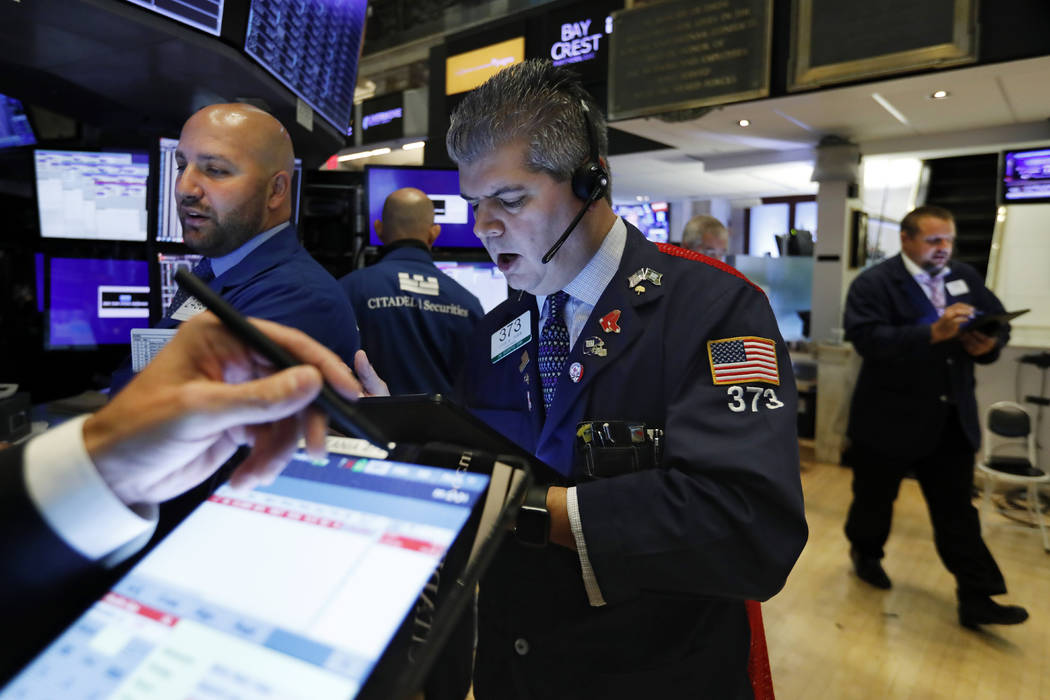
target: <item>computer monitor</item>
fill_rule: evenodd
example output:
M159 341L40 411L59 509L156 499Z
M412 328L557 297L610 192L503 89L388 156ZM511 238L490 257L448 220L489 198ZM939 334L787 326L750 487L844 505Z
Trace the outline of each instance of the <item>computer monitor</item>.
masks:
M464 287L478 298L485 313L487 313L505 300L508 295L508 286L505 278L493 262L471 261L459 261L439 260L434 263L439 269Z
M161 138L159 142L158 189L158 211L156 240L160 242L183 243L182 230L174 194L177 167L175 154L178 144L178 139ZM299 219L300 200L302 181L302 161L296 157L291 186L292 204L292 222L297 224Z
M0 94L0 149L36 144L36 139L22 103L15 98Z
M382 218L382 211L385 200L395 190L406 187L412 187L422 190L435 204L435 222L441 225L441 231L434 244L435 247L464 248L475 248L484 247L474 233L474 217L471 208L459 194L459 178L457 169L407 166L370 166L365 166L365 181L370 239L370 245L382 245L373 225L375 221Z
M129 344L131 328L149 326L149 300L150 292L148 263L142 260L49 257L45 262L47 278L47 297L45 308L47 316L46 349L80 349L108 345Z
M159 269L161 309L162 314L168 307L179 289L174 277L178 269L185 268L192 271L193 266L201 259L202 255L190 254L179 254L157 253Z
M670 229L669 218L669 206L667 202L634 202L630 203L614 203L613 208L616 214L635 226L650 240L654 242L668 242Z
M192 27L199 29L215 36L220 36L224 5L224 0L194 0L190 2L183 0L125 0Z
M149 158L147 153L132 151L62 151L37 149L34 153L39 218L41 237L99 240L146 241L147 215L146 193L149 174Z
M1039 203L1050 202L1050 148L1028 150L1006 151L1001 156L1000 194L999 199L1000 204Z
M366 0L251 0L244 50L262 66L343 135L349 135L353 110L358 60L364 35Z

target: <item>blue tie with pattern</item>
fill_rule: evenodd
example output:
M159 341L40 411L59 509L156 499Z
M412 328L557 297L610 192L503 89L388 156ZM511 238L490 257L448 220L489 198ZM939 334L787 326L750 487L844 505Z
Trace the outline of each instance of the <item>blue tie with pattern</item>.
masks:
M553 400L558 379L565 365L569 351L569 333L564 320L564 309L569 296L565 291L559 291L546 297L546 322L540 334L538 357L538 363L545 409L548 410Z
M215 278L209 258L203 256L193 268L192 272L206 284ZM183 290L180 286L172 301L169 305L166 311L165 318L170 318L186 301L190 295Z

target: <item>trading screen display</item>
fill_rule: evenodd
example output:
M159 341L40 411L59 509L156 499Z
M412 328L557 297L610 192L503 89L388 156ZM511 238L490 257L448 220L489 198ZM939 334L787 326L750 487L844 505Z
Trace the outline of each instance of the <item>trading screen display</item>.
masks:
M201 255L191 254L171 254L159 253L157 256L159 265L160 277L161 311L166 312L178 290L178 284L174 278L177 271L182 267L191 272L193 268L202 257Z
M456 261L435 261L436 267L461 285L478 298L485 313L487 313L505 300L508 295L508 286L505 278L494 263L490 262Z
M131 3L151 10L157 13L219 37L222 21L224 0L125 0Z
M667 242L669 238L669 205L665 202L638 202L640 203L613 204L613 208L616 214L639 229L648 239L654 242Z
M32 145L36 144L36 139L22 104L19 100L0 93L0 149L19 146Z
M157 231L156 240L160 242L183 243L182 229L175 197L175 182L178 172L178 168L175 156L178 144L178 139L161 138L159 142L159 160L158 173L159 185L157 190L158 204ZM291 182L292 208L291 222L298 223L299 205L302 176L302 161L296 157Z
M441 230L434 244L435 247L483 247L474 232L474 217L471 208L459 194L459 178L457 169L401 167L365 166L365 181L368 203L370 244L377 246L382 244L375 230L374 222L382 217L382 211L385 200L395 190L406 187L416 188L427 194L435 205L435 222L441 226Z
M0 699L205 698L347 700L356 696L445 554L486 492L489 476L427 466L331 454L320 462L298 452L273 484L245 492L222 486L1 691Z
M1050 149L1006 152L1003 157L1003 167L1002 198L1005 203L1013 203L1029 201L1050 201Z
M358 61L364 32L367 0L251 0L245 47L246 52L338 130L340 134L349 134Z
M50 258L48 267L47 332L47 345L49 349L88 347L130 343L130 329L149 326L149 300L150 294L148 265L146 261L131 260L68 258Z
M48 238L70 238L99 240L146 241L147 215L146 197L149 174L149 158L147 153L125 152L60 151L39 149L34 152L38 207L41 236Z

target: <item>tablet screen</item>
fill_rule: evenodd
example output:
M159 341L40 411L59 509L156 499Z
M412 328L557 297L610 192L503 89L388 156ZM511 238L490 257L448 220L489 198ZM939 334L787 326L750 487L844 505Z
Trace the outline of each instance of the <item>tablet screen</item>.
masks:
M489 476L419 465L331 454L325 462L314 462L299 452L274 484L245 492L221 487L0 692L0 698L182 698L209 699L354 698L440 561L485 493Z

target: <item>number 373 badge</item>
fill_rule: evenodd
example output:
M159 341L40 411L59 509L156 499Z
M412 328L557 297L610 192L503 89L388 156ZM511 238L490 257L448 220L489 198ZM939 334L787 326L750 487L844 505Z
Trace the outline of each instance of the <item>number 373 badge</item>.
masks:
M744 384L758 383L779 386L780 382L775 342L770 339L754 336L742 336L708 341L708 349L713 385L730 385L727 390L729 408L733 413L758 412L760 408L776 409L785 405L778 398L774 389L755 386L740 386Z

